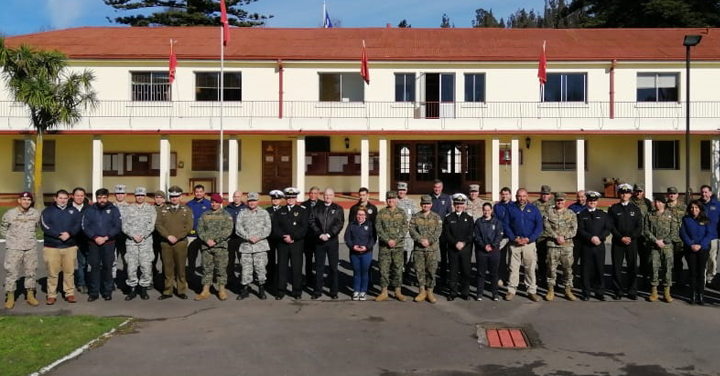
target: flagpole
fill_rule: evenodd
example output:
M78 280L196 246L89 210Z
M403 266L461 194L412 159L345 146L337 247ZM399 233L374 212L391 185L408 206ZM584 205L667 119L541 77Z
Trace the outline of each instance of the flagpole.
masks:
M327 15L326 8L326 3L327 2L323 1L323 9L322 18L323 28L327 27L326 26L326 13Z
M220 141L219 164L219 189L218 191L221 197L223 197L224 183L224 165L223 161L224 149L224 120L223 116L224 108L224 28L220 28L221 31L220 36L221 62L220 71Z

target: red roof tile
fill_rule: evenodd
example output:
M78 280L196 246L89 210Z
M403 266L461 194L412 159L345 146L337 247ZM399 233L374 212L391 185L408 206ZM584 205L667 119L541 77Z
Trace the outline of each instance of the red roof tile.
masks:
M543 40L547 40L548 61L597 61L601 60L672 61L684 60L683 36L687 34L703 34L703 40L693 51L693 60L720 60L720 29L467 29L339 28L330 29L254 28L231 28L232 37L226 51L226 60L360 60L362 40L366 41L369 59L376 61L537 61ZM176 51L179 59L219 59L220 27L85 27L9 37L5 40L9 46L28 44L44 49L57 49L76 59L167 59L169 52L169 39L177 40Z

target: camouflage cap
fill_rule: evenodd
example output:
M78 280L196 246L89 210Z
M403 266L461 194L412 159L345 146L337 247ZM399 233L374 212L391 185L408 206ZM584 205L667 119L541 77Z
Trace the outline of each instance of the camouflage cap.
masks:
M386 192L386 199L396 199L397 197L397 192L391 190Z
M408 184L405 182L398 182L397 185L397 190L408 190Z
M183 191L179 186L175 185L173 186L172 186L168 189L168 193L169 197L178 197L182 195Z
M146 189L145 187L136 187L134 191L134 195L137 196L144 196L147 194Z
M269 194L272 200L273 199L280 199L284 197L285 196L283 192L280 190L275 189L270 191Z
M587 201L597 201L600 197L601 199L601 195L599 192L593 191L589 191L585 193Z
M165 192L162 190L158 190L154 192L154 197L160 197L165 198L166 196Z
M665 204L669 201L667 197L665 196L656 196L655 199L655 201L657 201L661 202Z
M670 194L677 194L679 193L676 187L668 187L667 189L667 193Z
M259 194L256 192L249 192L247 196L247 201L259 201Z
M542 185L541 188L540 193L543 194L551 194L552 192L552 190L550 186L546 185Z
M632 193L633 191L633 187L629 184L625 183L618 185L618 193Z
M554 195L555 201L561 200L565 200L566 198L566 194L563 192L556 192Z
M125 194L126 192L126 186L122 184L119 184L115 186L114 194Z
M421 202L420 200L421 205L428 204L432 204L432 199L430 195L422 195L421 198Z
M645 189L644 184L640 183L636 183L635 185L634 183L633 190L635 192L644 192Z
M455 205L460 204L464 204L466 203L468 199L467 196L461 193L457 193L452 195L453 204Z
M479 192L480 190L479 185L477 184L471 184L469 187L469 192Z

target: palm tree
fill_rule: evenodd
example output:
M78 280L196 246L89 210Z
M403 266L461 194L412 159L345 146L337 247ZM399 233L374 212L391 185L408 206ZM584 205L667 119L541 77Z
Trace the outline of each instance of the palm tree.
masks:
M29 111L29 116L36 133L36 142L33 171L33 193L42 206L43 135L49 131L64 125L70 127L82 120L82 110L94 109L97 104L96 93L91 87L95 77L93 71L74 72L68 69L67 57L59 51L37 51L26 45L15 48L6 48L4 40L0 37L0 65L5 82L14 100L25 105Z

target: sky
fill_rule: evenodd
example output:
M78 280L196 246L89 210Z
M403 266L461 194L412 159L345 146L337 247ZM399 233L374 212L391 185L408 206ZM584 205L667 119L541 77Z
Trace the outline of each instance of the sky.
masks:
M439 27L443 13L447 14L456 27L470 27L476 8L492 9L497 19L504 18L520 8L533 9L542 9L545 0L486 0L482 1L462 0L326 0L327 9L332 20L340 20L342 27L383 27L390 22L394 28L404 18L414 27L432 28ZM86 26L122 26L108 21L107 17L114 18L123 14L104 4L103 0L0 0L0 35L18 35L58 29ZM245 7L246 11L275 16L267 22L267 27L318 27L322 25L323 0L260 0Z

